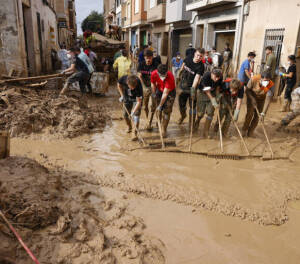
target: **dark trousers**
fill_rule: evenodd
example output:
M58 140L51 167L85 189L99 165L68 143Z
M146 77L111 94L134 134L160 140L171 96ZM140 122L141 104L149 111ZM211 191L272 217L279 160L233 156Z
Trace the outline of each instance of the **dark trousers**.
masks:
M91 73L87 82L87 84L88 92L92 94L92 87L90 81L92 77L93 73Z
M257 114L256 110L253 106L252 102L251 102L250 98L247 97L247 112L243 128L244 131L248 131L248 134L254 133L253 132L257 126L259 121L259 117ZM256 98L257 107L260 114L263 110L264 105L265 101L265 98Z
M287 83L285 91L284 98L285 99L289 101L291 103L292 100L291 95L291 94L293 90L294 85L288 84Z
M187 101L189 101L190 113L191 115L192 111L192 100L189 92L182 91L179 96L178 98L179 102L180 113L183 114L183 113L186 114L186 107ZM194 115L196 114L196 100L193 101Z
M80 89L82 93L85 93L87 83L90 77L90 74L87 73L82 71L80 71L71 75L67 80L69 84L70 84L74 83L78 81L79 83Z

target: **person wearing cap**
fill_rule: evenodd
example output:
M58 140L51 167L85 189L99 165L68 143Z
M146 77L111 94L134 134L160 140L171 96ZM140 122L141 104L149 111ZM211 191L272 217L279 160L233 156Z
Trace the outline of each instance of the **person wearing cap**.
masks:
M275 87L273 81L271 80L272 76L271 71L265 71L260 75L256 75L251 78L246 87L247 101L247 112L242 130L243 136L254 137L254 131L258 124L259 118L263 121L274 93L274 89ZM257 109L260 114L258 117Z
M178 77L178 73L183 63L183 59L181 57L180 52L177 52L175 57L172 58L172 72L176 80Z
M276 57L274 53L273 52L273 48L272 46L268 46L265 48L266 54L266 61L265 70L267 70L271 73L272 81L275 82L275 78L276 64Z
M166 135L167 129L170 119L176 95L175 83L175 79L172 73L168 69L166 64L160 64L156 70L152 72L151 77L151 83L152 93L155 94L157 108L156 110L161 121L162 125L162 136L165 137Z
M194 49L192 43L189 43L189 47L186 51L186 58L190 57L191 58L195 57L194 56L194 54L196 50L195 47Z
M203 135L204 138L207 138L212 120L213 120L214 114L215 109L219 110L219 104L217 100L221 92L221 88L223 81L222 72L219 68L214 68L211 72L207 72L204 74L197 91L197 117L195 123L195 131L198 130L199 126L201 120L206 113L206 118L204 126Z
M297 77L296 75L297 71L296 66L296 59L295 55L291 55L289 56L288 57L288 64L289 66L287 72L285 73L280 72L280 76L286 78L286 86L284 96L284 104L282 110L282 112L289 112L292 99L291 94L295 85L296 85Z

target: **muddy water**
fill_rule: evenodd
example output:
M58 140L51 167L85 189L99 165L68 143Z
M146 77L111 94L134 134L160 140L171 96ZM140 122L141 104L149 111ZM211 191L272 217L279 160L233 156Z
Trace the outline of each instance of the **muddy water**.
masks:
M223 259L238 261L232 263L250 263L261 259L260 263L268 263L274 259L271 254L282 260L287 256L293 255L291 259L297 259L297 252L293 247L285 246L281 255L279 251L281 243L288 243L288 237L296 230L295 219L300 219L299 204L296 200L300 198L300 184L299 175L300 163L296 162L300 157L300 151L297 147L298 141L291 136L274 134L272 124L268 124L268 131L272 137L272 145L277 157L290 158L273 161L265 161L254 159L238 161L210 159L195 155L172 153L155 153L145 150L129 151L138 147L137 143L130 142L123 122L115 120L112 126L105 129L104 133L81 137L70 140L54 140L46 136L42 138L21 139L17 138L12 140L12 154L25 155L35 159L44 164L64 167L65 169L90 173L96 177L102 185L132 194L132 209L149 221L150 231L157 235L161 234L163 240L167 245L169 263L205 263L200 261L210 261L210 263L223 263ZM179 127L175 124L177 108L169 129L169 136L176 141L181 150L187 149L188 138L186 125ZM196 134L193 141L193 151L219 152L218 140L203 140ZM260 128L256 139L248 139L247 142L253 154L268 155L268 150ZM235 133L231 130L233 136L225 141L225 151L232 153L245 153ZM141 131L147 142L160 142L156 127L152 133ZM114 106L112 117L116 120L121 116L119 106ZM115 97L111 99L99 99L96 103L114 104ZM278 235L284 231L278 242L273 241L272 235ZM279 227L265 227L258 225L283 225ZM293 236L292 243L297 243L298 238ZM198 209L193 214L191 207ZM289 207L288 200L293 200ZM196 248L202 249L200 254ZM260 252L259 247L265 247ZM215 251L220 255L215 257ZM267 241L271 245L264 245ZM156 199L145 199L141 197ZM184 207L175 204L182 204Z

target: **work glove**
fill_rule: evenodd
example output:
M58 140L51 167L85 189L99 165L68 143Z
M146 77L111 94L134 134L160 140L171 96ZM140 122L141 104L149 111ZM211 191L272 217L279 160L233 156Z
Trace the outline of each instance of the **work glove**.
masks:
M223 95L224 94L221 93L217 94L216 98L217 102L221 102L220 101Z
M215 97L214 96L211 100L211 102L215 109L218 109L219 108L219 104L217 102Z
M281 72L278 74L282 77L285 77L287 75L285 73Z
M238 117L239 117L240 110L236 109L235 108L233 119L235 122L238 121Z
M193 101L195 98L196 93L196 89L193 87L191 87L191 97Z
M122 95L119 99L119 102L122 103L124 102L124 97Z
M264 122L265 114L263 111L261 114L260 112L260 119L263 123Z
M131 116L130 114L131 118L134 118L135 112L131 112Z
M161 112L162 112L162 106L158 106L156 110L156 111Z
M156 97L156 93L152 93L151 95L152 99L155 99Z

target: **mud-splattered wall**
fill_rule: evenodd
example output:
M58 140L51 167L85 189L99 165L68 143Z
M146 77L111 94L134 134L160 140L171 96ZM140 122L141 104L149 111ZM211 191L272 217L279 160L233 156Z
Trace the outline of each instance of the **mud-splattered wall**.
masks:
M0 0L0 74L7 74L12 69L18 70L23 75L38 75L42 73L52 72L51 50L58 50L57 39L57 23L56 14L53 7L50 6L39 0L31 0L29 5L28 1L16 0Z
M18 11L18 6L16 1L10 1L0 0L0 7L1 5L0 12L0 74L6 74L12 69L24 71L26 68L24 62L20 53L21 49L21 44L20 40L23 36L19 34L19 26L20 22L17 15Z

